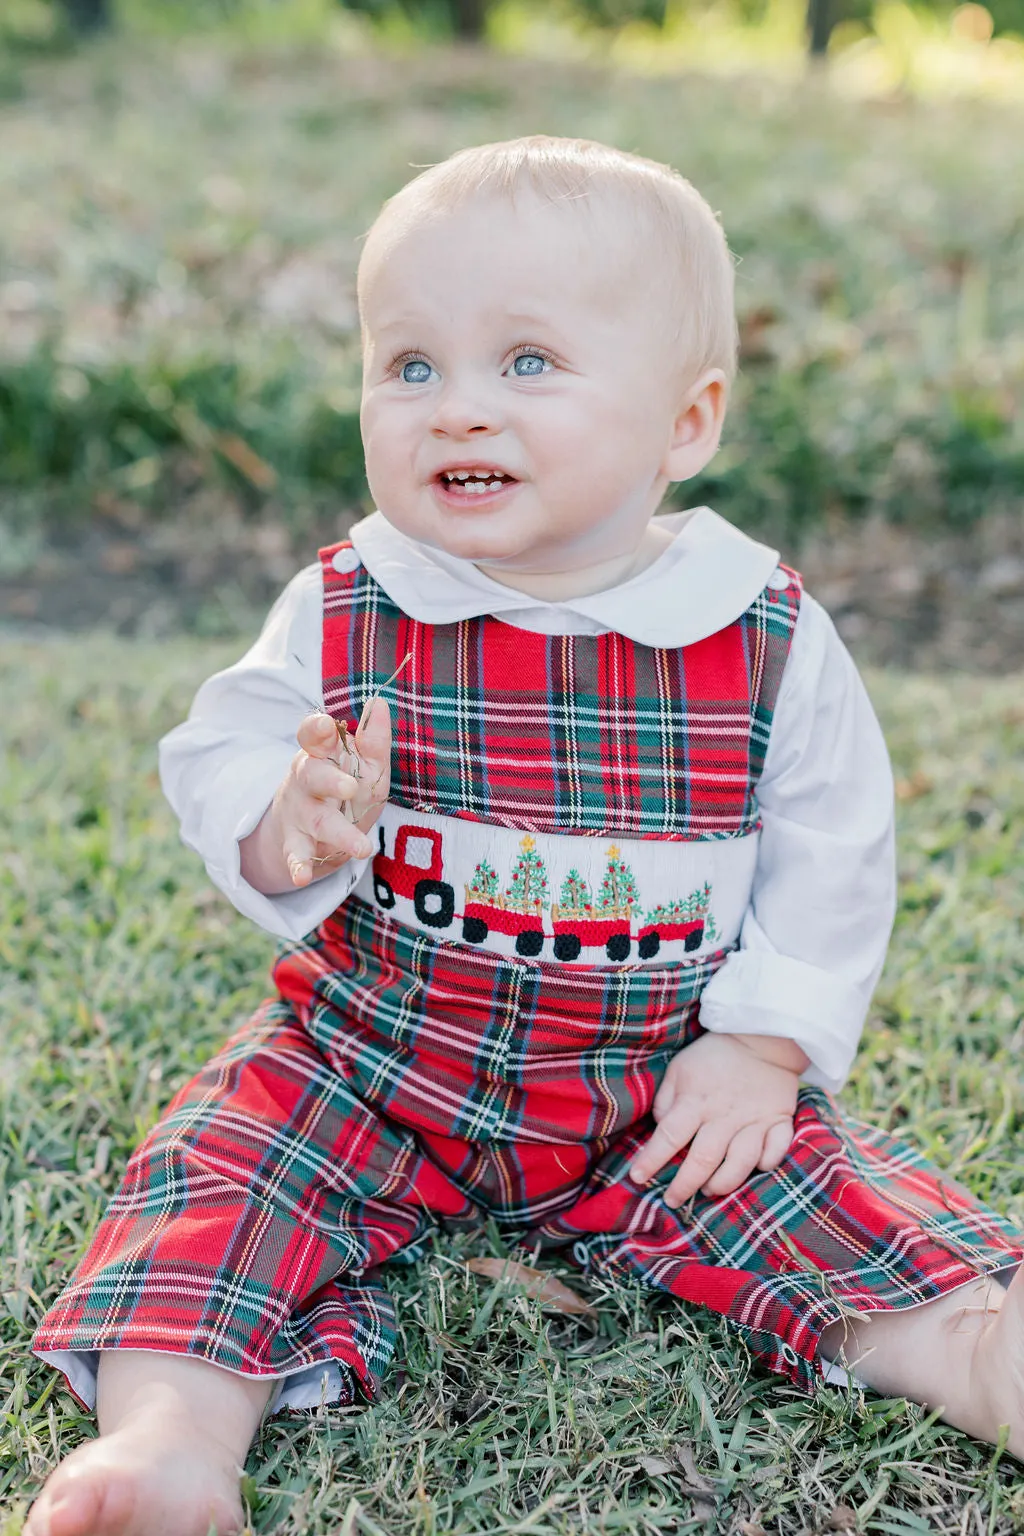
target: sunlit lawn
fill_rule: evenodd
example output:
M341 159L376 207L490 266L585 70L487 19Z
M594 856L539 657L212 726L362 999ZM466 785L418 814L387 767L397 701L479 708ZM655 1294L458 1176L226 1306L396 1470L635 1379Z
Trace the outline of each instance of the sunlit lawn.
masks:
M442 1239L422 1266L393 1276L403 1324L401 1354L378 1407L268 1423L248 1463L254 1530L284 1536L410 1536L414 1533L681 1531L703 1527L724 1531L821 1531L837 1506L853 1508L864 1531L1012 1533L1024 1527L1020 1468L905 1405L824 1390L808 1401L758 1371L718 1323L628 1290L587 1290L601 1312L598 1325L538 1313L536 1304L469 1275L462 1261L469 1253L502 1252L496 1233ZM170 1095L262 993L271 944L213 894L195 858L181 848L154 776L154 741L184 710L194 684L228 653L188 641L157 646L93 638L37 644L5 641L0 652L0 1069L3 1091L0 1155L0 1402L0 1491L12 1536L32 1490L61 1452L93 1432L53 1374L26 1353L32 1324L76 1258L134 1142ZM874 676L870 683L890 736L900 781L901 908L893 950L846 1103L868 1117L900 1126L978 1193L1024 1221L1021 1108L1024 986L1024 811L1022 682ZM712 1483L695 1506L685 1452Z

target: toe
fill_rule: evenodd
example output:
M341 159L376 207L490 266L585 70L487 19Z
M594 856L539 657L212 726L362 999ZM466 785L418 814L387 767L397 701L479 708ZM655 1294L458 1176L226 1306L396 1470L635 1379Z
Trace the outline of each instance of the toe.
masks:
M70 1462L57 1469L31 1512L25 1536L102 1536L114 1536L123 1528L130 1489L117 1487L117 1479L112 1481L103 1469L90 1466L77 1466Z
M121 1432L92 1441L77 1449L51 1476L30 1513L23 1536L158 1536L208 1536L212 1527L221 1536L240 1531L244 1523L238 1493L236 1469L210 1460L208 1444L154 1445L149 1428L138 1445L131 1435Z
M31 1509L24 1531L24 1536L88 1536L95 1530L102 1502L102 1493L89 1480L69 1479L62 1467L52 1477Z

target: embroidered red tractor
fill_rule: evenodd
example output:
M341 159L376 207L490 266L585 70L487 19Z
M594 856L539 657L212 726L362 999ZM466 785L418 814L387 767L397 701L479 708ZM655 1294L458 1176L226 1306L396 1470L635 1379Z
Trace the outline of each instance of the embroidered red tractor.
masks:
M384 828L379 826L379 852L375 855L372 866L374 893L378 904L387 911L394 908L398 894L412 900L417 919L427 927L442 928L449 926L455 916L455 896L453 887L442 879L442 839L439 830L418 826L403 826L397 831L394 857L388 857L385 851Z

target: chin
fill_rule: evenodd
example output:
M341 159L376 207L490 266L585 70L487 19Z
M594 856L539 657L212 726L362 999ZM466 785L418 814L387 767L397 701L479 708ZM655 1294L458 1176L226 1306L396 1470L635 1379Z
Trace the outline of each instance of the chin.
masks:
M526 551L536 549L537 542L522 525L512 528L488 525L484 516L477 520L468 516L454 519L441 518L432 520L429 528L417 533L412 527L406 530L412 535L454 557L498 565L520 559Z

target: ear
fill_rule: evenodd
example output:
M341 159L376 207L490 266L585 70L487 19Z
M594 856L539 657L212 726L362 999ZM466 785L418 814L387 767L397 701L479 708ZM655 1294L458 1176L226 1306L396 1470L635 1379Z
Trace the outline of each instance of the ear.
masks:
M725 417L728 393L728 382L722 369L712 369L699 377L688 389L673 423L672 434L662 468L669 481L685 481L697 475L710 461L717 451Z

